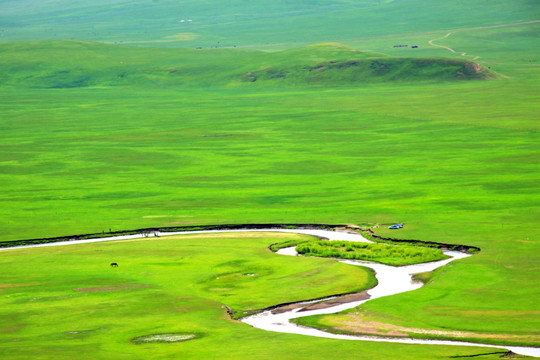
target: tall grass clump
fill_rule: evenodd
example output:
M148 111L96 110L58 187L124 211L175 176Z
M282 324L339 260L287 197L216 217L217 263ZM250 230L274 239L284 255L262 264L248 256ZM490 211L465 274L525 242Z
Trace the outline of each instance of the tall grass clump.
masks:
M275 252L279 250L284 248L297 246L306 241L300 240L291 240L289 241L283 242L270 245L269 248L271 250Z
M376 243L361 243L346 241L309 241L296 245L296 251L300 254L308 256L327 257L344 259L365 260L372 261L395 266L407 265L427 262L440 260L448 258L440 249L413 246L409 245L392 245Z

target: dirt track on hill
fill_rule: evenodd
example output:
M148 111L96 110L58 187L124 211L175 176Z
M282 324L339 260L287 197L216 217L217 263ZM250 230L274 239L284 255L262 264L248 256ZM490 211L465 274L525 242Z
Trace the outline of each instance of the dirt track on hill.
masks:
M457 32L468 31L482 30L499 28L516 26L527 25L536 23L540 23L540 20L533 20L533 21L514 23L505 24L490 26L467 28L452 30L442 37L430 40L427 42L432 46L439 47L447 50L453 53L457 53L457 51L449 47L433 43L435 41L442 40ZM460 53L461 56L465 56L467 53ZM475 60L479 58L477 55L473 60Z

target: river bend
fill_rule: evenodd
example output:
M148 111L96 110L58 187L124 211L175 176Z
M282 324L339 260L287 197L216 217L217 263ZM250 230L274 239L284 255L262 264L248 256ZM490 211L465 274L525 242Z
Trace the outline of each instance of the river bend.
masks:
M397 267L372 262L351 260L340 260L341 262L353 265L369 267L375 271L378 285L367 291L369 299L356 301L316 310L301 311L301 306L289 311L281 312L275 312L268 310L240 319L245 323L264 330L285 333L290 333L336 339L402 343L413 344L440 345L473 346L507 349L517 354L540 357L540 348L515 346L495 345L447 340L436 340L366 336L358 336L335 334L312 328L302 327L290 322L290 319L313 315L337 313L360 305L370 300L417 289L424 284L412 280L412 274L433 270L454 260L470 256L461 252L449 251L443 252L452 257L440 261ZM283 232L305 234L333 240L343 240L365 242L372 242L357 234L338 231L298 229L260 229L238 230L211 230L176 232L155 233L159 235L173 235L234 232ZM140 234L102 238L68 241L7 248L0 248L0 251L24 248L71 245L116 240L142 238L146 235ZM297 255L294 247L279 250L277 254L293 256ZM303 304L313 304L315 301L307 301ZM329 299L322 299L315 302L325 301Z

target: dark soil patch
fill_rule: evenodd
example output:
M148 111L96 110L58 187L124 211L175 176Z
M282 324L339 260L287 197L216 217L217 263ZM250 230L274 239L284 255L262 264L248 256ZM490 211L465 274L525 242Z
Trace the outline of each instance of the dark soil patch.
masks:
M272 313L277 314L300 308L299 312L315 310L324 309L335 306L352 302L369 299L370 297L367 293L367 291L360 292L336 296L328 300L308 304L304 303L295 303L281 306L276 308L272 310Z

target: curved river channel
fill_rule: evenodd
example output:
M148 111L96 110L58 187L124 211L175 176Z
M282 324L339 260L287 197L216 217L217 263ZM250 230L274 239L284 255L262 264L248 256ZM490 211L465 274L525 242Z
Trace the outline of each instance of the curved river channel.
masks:
M317 329L299 326L289 321L291 319L314 315L335 313L358 306L363 303L373 299L413 290L421 287L424 284L412 280L412 274L431 271L452 261L470 256L461 252L444 251L451 258L439 261L413 265L397 267L372 262L349 260L340 260L341 262L352 265L369 267L375 271L378 285L367 291L369 298L367 299L343 303L314 310L303 310L303 305L307 306L319 302L323 302L333 298L308 301L298 304L293 309L277 311L279 307L243 318L243 322L264 330L278 332L345 340L357 340L414 344L470 346L478 346L509 350L517 354L540 357L540 348L515 346L497 345L445 340L436 340L366 336L357 336L328 333ZM360 235L346 232L321 230L287 229L251 229L247 230L211 230L161 233L161 235L174 235L224 232L287 232L311 235L332 240L343 240L363 242L371 242ZM104 238L68 241L0 249L5 250L21 248L69 245L125 239L142 238L143 234L137 234ZM295 247L278 250L277 254L296 256Z

